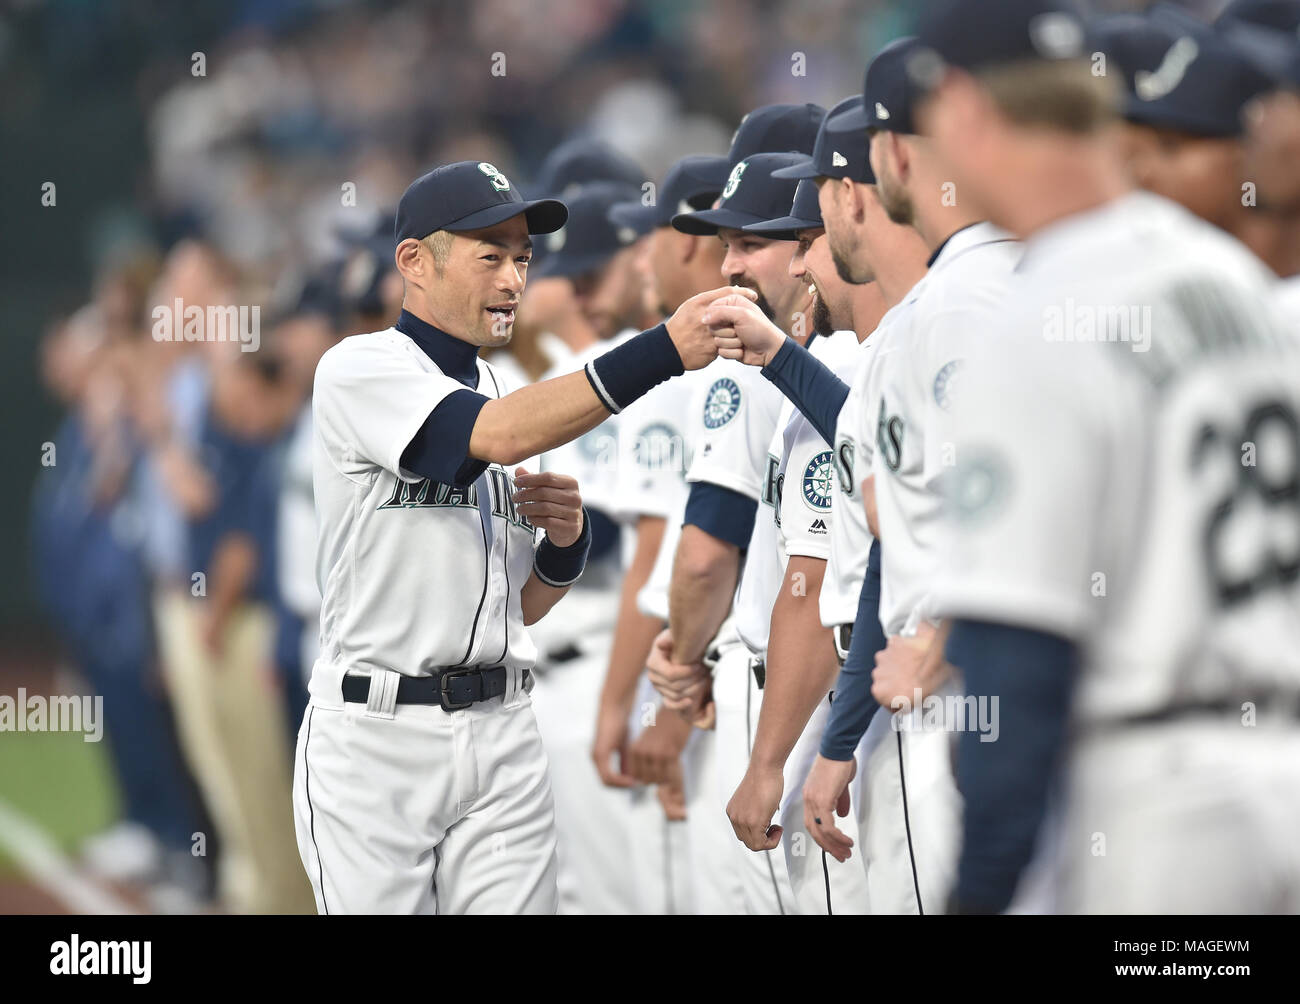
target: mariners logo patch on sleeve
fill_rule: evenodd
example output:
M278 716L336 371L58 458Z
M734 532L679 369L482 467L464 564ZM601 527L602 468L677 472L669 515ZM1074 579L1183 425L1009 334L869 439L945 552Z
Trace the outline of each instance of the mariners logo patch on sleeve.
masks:
M729 377L722 377L715 381L708 391L704 407L704 421L706 428L711 430L719 428L728 423L738 412L741 400L741 392L737 383Z
M943 366L936 376L933 389L934 398L937 405L945 411L951 410L954 391L959 385L957 379L964 360L954 359Z
M807 465L803 475L802 492L804 500L812 509L819 511L829 511L832 505L833 477L833 468L832 453L828 450L817 454Z

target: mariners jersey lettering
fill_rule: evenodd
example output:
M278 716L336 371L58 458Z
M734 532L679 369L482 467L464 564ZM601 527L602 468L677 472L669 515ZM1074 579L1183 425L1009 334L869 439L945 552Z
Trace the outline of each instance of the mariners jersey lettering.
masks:
M401 453L436 405L463 385L449 377L405 334L392 330L349 337L325 354L317 369L314 397L313 483L320 528L317 552L317 579L321 589L321 661L353 671L392 670L403 675L427 675L436 667L490 663L525 667L533 664L536 651L523 625L519 591L531 573L535 530L512 503L513 477L499 465L490 465L470 486L435 484L399 467ZM478 392L492 398L505 392L491 367L480 359Z
M937 559L937 539L942 503L938 480L954 461L949 412L957 394L966 357L980 338L996 336L996 327L977 324L982 313L1005 308L1011 272L1020 255L1020 246L990 224L980 223L953 234L932 265L911 306L906 330L890 331L895 350L883 353L879 368L879 395L872 412L876 509L882 547L881 620L887 634L911 633L921 619L935 616L930 596Z
M1263 718L1269 698L1294 702L1300 691L1300 357L1296 338L1270 310L1270 275L1240 244L1171 203L1144 192L1055 224L1031 239L1013 292L1017 308L1000 319L1017 337L989 340L960 402L948 561L940 594L945 612L1044 630L1077 641L1085 661L1074 704L1081 724L1197 704L1219 703L1236 723L1250 701ZM1062 328L1058 321L1065 310L1093 312L1093 320Z
M785 397L765 460L760 503L735 600L735 627L742 641L757 655L766 653L772 610L786 572L790 555L827 558L834 487L834 467L829 446ZM858 345L852 333L844 332L814 339L809 351L834 370L857 352Z

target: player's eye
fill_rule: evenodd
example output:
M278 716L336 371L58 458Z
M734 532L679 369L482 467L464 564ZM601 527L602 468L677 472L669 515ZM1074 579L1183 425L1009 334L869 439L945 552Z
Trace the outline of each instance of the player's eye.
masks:
M521 256L515 260L520 263L526 266L531 262L531 256Z
M481 260L491 262L495 262L499 260L500 256L498 255L489 253L481 256Z

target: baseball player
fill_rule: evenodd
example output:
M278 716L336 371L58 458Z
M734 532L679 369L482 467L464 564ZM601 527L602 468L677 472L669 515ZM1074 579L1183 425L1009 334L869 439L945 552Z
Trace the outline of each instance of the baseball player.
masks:
M825 864L811 850L807 835L791 828L782 858L775 861L767 854L782 843L779 827L768 840L766 832L780 805L782 788L798 796L802 783L787 783L782 776L787 765L795 778L807 758L790 752L826 693L825 687L804 710L802 696L790 694L791 670L801 659L835 660L828 632L822 632L817 616L817 593L823 573L829 520L829 448L817 449L818 435L790 413L777 419L769 444L761 500L772 512L760 511L746 548L746 560L736 598L736 632L744 646L735 660L745 682L744 704L734 710L717 702L719 754L739 760L735 753L751 754L719 775L719 782L730 783L728 813L737 836L767 864L778 911L827 912L835 902L844 913L865 910L865 888L843 888L832 896ZM735 191L714 210L674 221L683 230L723 227L729 247L754 238L773 240L773 234L746 229L757 224L770 224L777 239L793 236L795 228L817 230L815 189L808 185L796 208L803 216L790 216L790 179L771 177L770 171L802 162L801 156L767 154L748 157ZM770 625L779 691L761 733L755 729L765 683ZM786 530L779 514L782 504L793 505L797 495L781 496L787 463L791 480L806 484L807 491ZM857 342L843 335L823 340L838 360L849 358ZM744 724L743 742L722 747L730 732L722 726L734 718ZM802 253L792 266L786 244L787 275L807 283ZM829 334L828 318L813 298L811 316ZM678 699L686 681L661 687L670 698ZM719 663L715 680L715 703L719 684L730 668ZM842 287L835 285L836 308L843 306ZM761 820L762 839L755 832L751 817ZM807 728L815 743L819 725L816 721ZM749 897L757 907L761 881ZM799 818L803 813L787 811L782 818ZM765 218L754 212L768 204ZM833 272L827 259L823 272Z
M933 90L920 109L921 127L956 168L956 183L1000 225L1026 240L1023 263L993 324L1006 335L984 339L958 398L950 534L936 600L954 622L946 651L971 696L999 697L1000 740L963 733L957 766L967 810L953 906L964 911L998 911L1010 904L1035 842L1060 763L1057 908L1076 912L1296 912L1296 843L1278 838L1300 825L1294 791L1300 790L1300 618L1296 552L1300 413L1296 337L1269 312L1270 275L1240 244L1159 196L1131 191L1109 133L1118 101L1111 80L1092 76L1079 11L1060 0L1004 2L993 19L984 0L947 0L921 25L917 73Z
M655 784L668 817L686 825L673 828L673 875L685 877L691 907L700 914L734 913L740 896L721 851L731 837L724 817L714 802L715 784L712 770L713 732L694 729L681 715L657 713L658 698L638 672L636 699L643 713L639 735L627 745L627 772L645 782ZM642 199L612 207L609 216L614 223L646 234L641 266L650 300L661 313L671 313L680 302L717 282L724 253L715 237L683 234L671 226L674 214L710 208L720 194L728 176L725 157L688 155L670 169L649 206ZM633 462L621 468L629 475L626 496L633 502L651 488L668 514L651 571L636 596L637 609L662 629L669 619L669 584L686 504L685 471L693 453L692 426L684 420L700 406L710 372L708 367L676 382L685 393L678 399L649 394L637 407L646 406L646 413L623 427L632 432ZM651 461L665 429L675 429L682 440L668 443L675 478L639 471L636 454L649 452ZM674 899L679 910L685 905L680 896ZM652 509L649 499L639 508ZM642 654L642 667L650 653Z
M507 393L477 350L508 341L530 254L529 232L552 233L565 224L567 212L558 200L526 201L491 163L466 161L437 167L411 184L397 207L395 261L405 283L403 312L392 329L345 339L321 358L314 387L314 490L319 517L318 580L322 592L320 652L310 682L311 702L298 737L294 800L299 849L320 911L404 913L555 912L557 905L554 820L545 756L527 697L535 648L525 628L551 609L581 572L591 540L574 479L553 473L531 474L508 466L579 436L671 376L706 364L717 351L699 319L710 295L693 298L665 323L636 336L568 376Z

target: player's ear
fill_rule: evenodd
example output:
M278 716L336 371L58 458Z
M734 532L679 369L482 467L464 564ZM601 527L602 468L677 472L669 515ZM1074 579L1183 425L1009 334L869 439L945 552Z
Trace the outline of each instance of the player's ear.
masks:
M407 238L399 243L395 251L395 262L398 271L406 281L422 288L427 280L426 271L432 264L420 241L413 238Z

